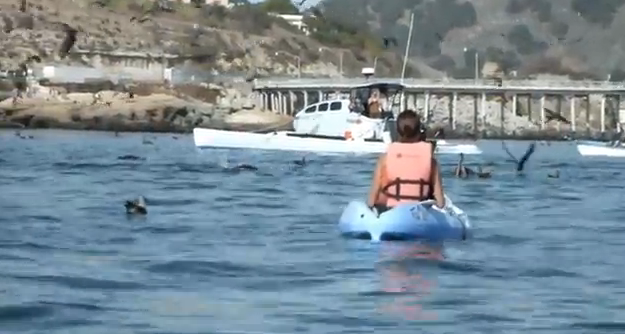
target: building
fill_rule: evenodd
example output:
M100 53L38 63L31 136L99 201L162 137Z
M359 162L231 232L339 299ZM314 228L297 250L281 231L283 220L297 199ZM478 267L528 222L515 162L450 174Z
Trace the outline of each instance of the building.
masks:
M303 15L287 14L279 14L271 13L271 15L282 18L283 19L289 23L290 25L294 26L303 32L307 35L311 34L310 33L310 32L307 25L303 22L304 17Z
M229 0L205 0L205 4L212 5L219 5L225 7L229 7Z

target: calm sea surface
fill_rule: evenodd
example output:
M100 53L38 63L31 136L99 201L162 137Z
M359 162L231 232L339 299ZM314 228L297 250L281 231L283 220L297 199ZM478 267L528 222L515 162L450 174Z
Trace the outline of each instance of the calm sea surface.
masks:
M0 132L0 333L147 333L466 333L625 333L625 161L580 158L570 142L538 146L524 177L517 177L499 142L479 142L486 154L468 158L469 163L493 163L494 175L490 180L457 180L450 176L457 157L440 156L446 171L444 182L448 195L469 214L476 229L472 241L445 244L443 261L409 256L417 245L410 243L378 243L340 238L335 224L348 200L365 198L374 161L372 157L308 156L309 164L302 169L290 162L302 158L302 154L196 150L191 136L121 134L49 131L22 132L35 138L22 140L11 131ZM142 218L125 216L124 201L140 195L147 198L149 214ZM242 163L257 165L258 171L234 171L223 167ZM511 150L520 156L528 143L510 143ZM118 160L121 155L136 155L146 160ZM559 179L546 178L554 168L562 171Z

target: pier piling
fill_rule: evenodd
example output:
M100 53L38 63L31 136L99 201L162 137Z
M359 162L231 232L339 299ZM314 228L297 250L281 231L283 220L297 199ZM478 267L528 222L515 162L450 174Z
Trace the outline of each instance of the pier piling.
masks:
M625 90L625 85L602 82L547 82L512 80L496 84L492 80L476 81L450 80L442 81L407 79L403 83L405 87L401 100L396 100L395 108L420 110L426 123L438 127L442 126L461 136L483 135L487 137L500 137L520 135L597 136L614 131L616 123L620 121L620 99ZM259 93L257 101L261 108L273 112L290 115L294 115L308 105L326 99L330 96L340 96L350 91L352 87L369 83L400 83L400 79L350 79L344 78L339 80L333 79L310 79L262 80L255 82L254 90ZM553 121L547 122L546 109L552 110L563 115L567 114L562 106L569 103L568 119L570 124ZM577 133L578 124L586 129L585 133ZM533 114L537 108L540 113Z

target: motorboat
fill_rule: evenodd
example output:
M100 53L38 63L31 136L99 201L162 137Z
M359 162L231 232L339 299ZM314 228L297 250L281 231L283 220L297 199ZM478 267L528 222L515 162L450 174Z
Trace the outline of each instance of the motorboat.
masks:
M625 157L625 148L622 143L615 146L611 142L589 141L577 141L577 150L581 156L593 156L616 157Z
M291 151L299 152L357 154L379 154L385 152L388 142L366 139L346 139L342 137L332 138L283 131L264 134L256 133L194 128L194 140L197 148L222 148ZM436 154L481 154L481 150L474 145L448 144L442 140L436 142Z
M199 148L230 148L293 151L324 153L341 153L372 154L385 152L387 145L397 139L395 118L403 108L403 91L405 87L401 84L381 82L372 82L367 84L353 87L348 98L336 97L307 105L294 115L293 125L294 131L269 132L264 134L256 133L194 128L194 144ZM442 139L436 141L436 154L480 154L483 152L474 144L453 143ZM371 96L381 97L376 112L370 110L368 101Z

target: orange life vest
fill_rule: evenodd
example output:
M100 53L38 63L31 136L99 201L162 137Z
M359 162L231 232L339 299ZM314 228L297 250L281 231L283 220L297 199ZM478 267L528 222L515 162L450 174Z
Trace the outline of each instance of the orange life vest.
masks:
M386 201L386 206L393 207L400 203L420 201L428 199L432 189L431 185L432 169L433 147L431 143L423 141L415 143L391 143L387 149L383 185L381 192Z

